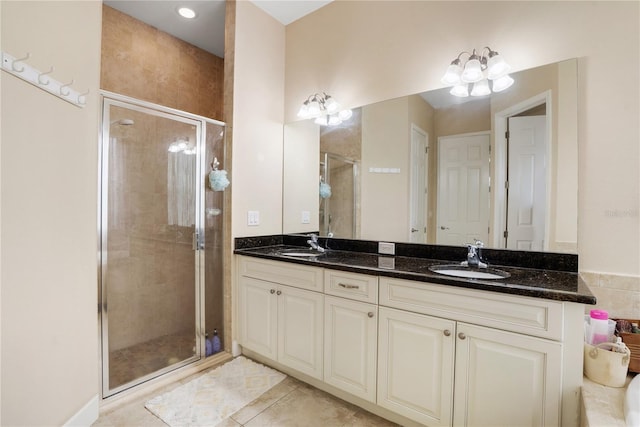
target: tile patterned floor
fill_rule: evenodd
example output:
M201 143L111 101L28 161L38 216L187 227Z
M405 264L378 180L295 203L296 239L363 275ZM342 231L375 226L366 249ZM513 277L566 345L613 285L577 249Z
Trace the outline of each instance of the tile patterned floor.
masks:
M114 388L131 381L193 356L195 349L195 333L184 332L158 337L151 340L128 347L110 352L109 357L109 375L110 387Z
M286 379L218 425L218 427L255 427L259 426L306 427L393 427L397 425L295 379L288 377ZM148 427L167 426L144 407L145 402L151 398L192 380L194 375L183 380L143 396L136 400L101 415L93 427L140 426Z

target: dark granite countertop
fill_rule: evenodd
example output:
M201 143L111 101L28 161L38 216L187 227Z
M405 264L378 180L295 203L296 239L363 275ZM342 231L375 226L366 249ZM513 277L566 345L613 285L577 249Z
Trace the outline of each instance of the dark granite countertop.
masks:
M497 265L491 264L490 267L509 272L510 278L493 280L471 279L447 276L429 271L430 266L440 264L452 264L450 260L445 260L408 256L389 256L372 253L341 250L328 250L318 257L294 257L282 255L281 251L287 249L303 248L303 246L280 244L265 246L236 248L235 254L352 272L397 278L508 294L587 304L596 304L596 299L577 272ZM393 261L393 268L385 268L380 265Z

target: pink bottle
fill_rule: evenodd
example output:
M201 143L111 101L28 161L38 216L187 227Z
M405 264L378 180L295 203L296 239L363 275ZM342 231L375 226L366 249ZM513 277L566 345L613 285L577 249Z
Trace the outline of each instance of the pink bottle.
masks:
M608 330L608 311L594 309L590 310L590 314L589 343L594 346L600 343L609 341Z

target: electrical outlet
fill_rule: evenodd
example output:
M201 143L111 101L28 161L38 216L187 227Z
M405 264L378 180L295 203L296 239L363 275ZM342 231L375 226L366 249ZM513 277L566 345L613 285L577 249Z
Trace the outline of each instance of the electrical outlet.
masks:
M378 247L379 245L378 251L380 254L395 255L395 245L394 243L384 242L379 242Z
M259 216L259 211L248 211L247 220L247 225L250 226L255 226L259 225L260 221Z
M310 211L302 211L301 216L301 223L304 224L309 224L310 222Z

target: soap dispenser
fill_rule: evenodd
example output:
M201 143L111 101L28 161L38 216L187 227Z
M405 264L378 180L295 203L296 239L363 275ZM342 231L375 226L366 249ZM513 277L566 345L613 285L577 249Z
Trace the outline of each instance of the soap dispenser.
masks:
M220 338L218 335L217 329L214 329L212 343L212 353L216 353L220 351L221 349L221 343Z

